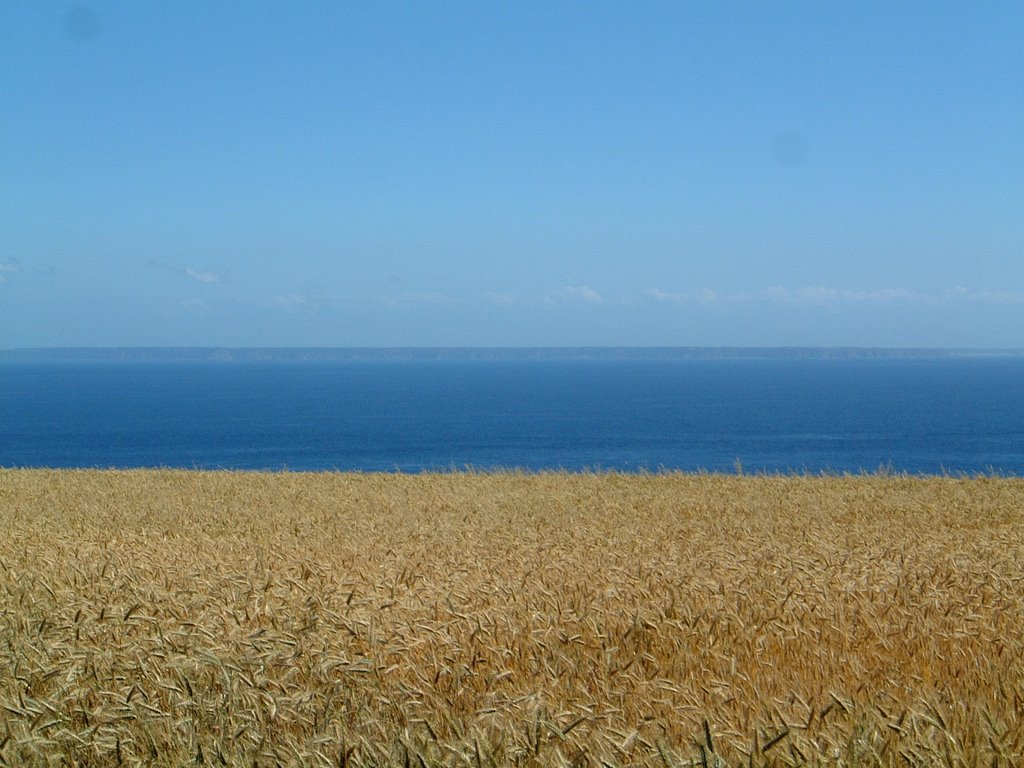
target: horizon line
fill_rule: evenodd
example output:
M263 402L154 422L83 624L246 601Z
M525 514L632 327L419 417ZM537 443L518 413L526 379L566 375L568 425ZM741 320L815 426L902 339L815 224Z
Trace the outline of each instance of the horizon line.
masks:
M132 361L275 361L302 361L360 359L428 359L451 358L473 359L584 358L624 359L653 358L670 359L720 358L856 358L1024 356L1024 348L958 347L803 346L799 345L751 346L649 345L498 346L156 346L71 346L0 348L0 361Z

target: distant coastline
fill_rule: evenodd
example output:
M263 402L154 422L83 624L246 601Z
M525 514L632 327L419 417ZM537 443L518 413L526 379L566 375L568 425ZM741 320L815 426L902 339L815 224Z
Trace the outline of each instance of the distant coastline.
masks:
M591 347L254 347L72 347L0 349L0 362L292 362L446 360L644 360L719 359L939 359L977 357L1024 357L1024 349L916 348L832 347L718 347L678 346L635 347L595 346Z

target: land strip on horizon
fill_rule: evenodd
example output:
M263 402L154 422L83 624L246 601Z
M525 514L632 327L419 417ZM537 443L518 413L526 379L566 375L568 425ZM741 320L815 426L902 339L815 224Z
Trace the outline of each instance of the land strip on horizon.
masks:
M1024 357L1024 349L918 348L838 347L711 347L689 346L629 347L275 347L214 347L60 347L0 349L0 362L146 361L161 362L294 362L376 360L615 360L730 359L884 359L917 358Z

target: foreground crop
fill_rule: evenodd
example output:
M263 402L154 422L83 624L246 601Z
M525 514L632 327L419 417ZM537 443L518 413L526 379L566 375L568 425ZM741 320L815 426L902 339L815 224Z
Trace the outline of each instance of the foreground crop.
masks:
M0 484L0 762L12 765L516 765L1013 764L1024 760L1024 482L1008 479L960 479L468 474L405 476L3 470Z

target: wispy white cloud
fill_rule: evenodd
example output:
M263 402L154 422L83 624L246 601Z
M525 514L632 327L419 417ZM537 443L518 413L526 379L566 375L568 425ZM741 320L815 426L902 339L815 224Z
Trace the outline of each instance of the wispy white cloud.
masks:
M647 293L659 302L679 303L688 302L706 304L749 301L755 298L752 294L739 292L735 293L722 293L709 288L703 288L695 291L677 292L669 292L654 288Z
M445 294L438 292L406 292L401 294L380 296L379 300L387 306L394 307L416 305L443 305L452 303L452 299Z
M210 271L199 271L195 270L190 267L184 267L184 275L198 282L207 284L218 283L223 279L221 275Z
M190 266L186 266L182 267L155 260L150 260L149 265L154 268L177 274L203 284L214 284L223 282L225 278L223 274L208 270L197 270Z
M517 303L517 298L514 294L505 292L487 292L482 295L483 300L489 303L499 305L511 305Z
M723 300L730 301L743 301L750 298L744 294L727 294L723 295L709 288L704 288L695 292L694 299L702 303L712 303Z
M567 286L550 293L546 298L547 303L562 302L580 301L592 304L599 304L603 302L603 297L595 290L587 286Z
M976 291L959 286L944 292L943 298L950 300L972 301L1002 303L1013 303L1024 302L1024 292L1002 291Z
M901 288L884 288L870 291L844 290L821 285L795 288L775 286L764 289L755 293L745 292L721 292L708 288L683 292L652 289L647 293L658 302L691 303L706 305L757 301L762 302L828 306L846 302L884 302L917 300L923 296Z
M919 294L902 288L885 288L872 291L843 291L842 294L843 299L861 301L887 301L914 300L922 298Z
M0 262L0 285L4 285L9 283L9 279L8 275L22 271L21 270L21 266L19 261L15 259L12 259Z
M1024 302L1024 292L979 291L957 288L939 293L922 293L899 287L885 287L867 290L842 289L824 285L797 287L774 286L754 291L721 291L706 287L686 292L653 288L646 291L643 298L660 303L723 308L738 305L788 305L799 307L830 309L861 304L939 304L952 301L997 302ZM410 291L391 293L340 294L332 295L299 291L274 295L269 304L279 310L315 312L356 305L375 305L395 309L406 308L481 305L531 307L541 302L548 305L608 305L615 304L590 286L564 286L539 297L522 296L509 292L490 291L461 297L437 291Z
M391 308L425 306L440 306L455 303L448 295L438 292L405 292L398 294L313 294L301 292L274 295L269 303L275 308L286 311L296 311L315 312L348 306L360 305L381 306Z
M649 290L648 294L656 300L664 302L676 302L685 301L689 296L689 294L681 292L670 292L655 288Z
M842 302L859 302L863 301L882 302L914 300L921 297L914 293L902 288L883 288L869 291L857 290L842 290L820 285L791 289L780 287L773 287L765 290L760 295L764 300L802 304L830 305Z
M299 309L305 309L314 306L314 302L304 295L292 293L283 295L274 296L271 303L274 307L288 311L293 311Z
M833 304L840 300L842 293L838 290L823 285L802 287L792 290L776 287L770 289L769 299L790 303L825 305Z

